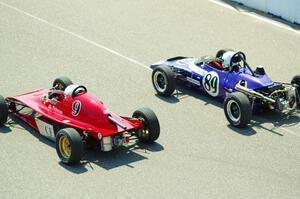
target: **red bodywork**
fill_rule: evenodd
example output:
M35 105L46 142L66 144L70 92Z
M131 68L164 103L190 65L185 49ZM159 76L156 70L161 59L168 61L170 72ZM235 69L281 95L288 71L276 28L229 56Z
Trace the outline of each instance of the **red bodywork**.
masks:
M132 131L141 127L141 122L137 119L118 116L106 109L104 105L97 99L87 93L79 93L76 97L72 98L72 96L63 96L58 100L54 101L42 96L49 92L48 88L39 90L7 98L8 101L15 101L19 102L36 112L40 116L44 117L53 121L57 123L76 128L86 132L98 140L98 133L100 132L103 137L122 132L127 131ZM34 117L31 117L24 115L19 114L10 109L10 113L11 112L15 114L34 128L38 130L38 128ZM71 114L74 110L73 106L75 101L80 101L81 105L78 114ZM124 126L126 128L122 128L108 120L109 115L115 120Z

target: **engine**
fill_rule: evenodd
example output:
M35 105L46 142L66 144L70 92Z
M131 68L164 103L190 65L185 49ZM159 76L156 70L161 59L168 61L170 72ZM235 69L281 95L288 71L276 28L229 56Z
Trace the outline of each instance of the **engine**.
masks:
M261 88L256 90L255 91L259 92L265 95L269 95L273 93L275 91L279 90L283 90L285 87L280 83L276 83L276 82L266 87Z
M270 108L278 110L282 112L287 112L295 109L297 105L297 97L296 90L293 86L289 85L284 85L281 83L274 83L271 85L258 90L257 91L270 98L275 100L275 102L274 104L270 104Z
M236 90L241 92L247 95L257 101L257 100L261 102L262 104L266 104L271 109L275 109L281 112L288 112L295 109L297 106L297 97L296 88L291 85L279 83L274 83L271 85L259 89L253 90L249 89L244 86L239 82L236 86Z
M125 136L121 133L120 133L118 134L117 134L110 136L103 137L101 141L101 150L104 151L110 151L114 148L116 148L122 146L123 144L127 144L129 142L129 138Z

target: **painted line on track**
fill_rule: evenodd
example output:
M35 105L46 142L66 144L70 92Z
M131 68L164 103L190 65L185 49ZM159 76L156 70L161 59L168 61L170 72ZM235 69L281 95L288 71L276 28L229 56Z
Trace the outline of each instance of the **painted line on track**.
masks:
M300 134L298 132L298 134L295 132L291 130L281 127L279 128L286 132L291 134L300 138Z
M52 23L46 20L31 14L25 11L5 3L0 1L0 5L11 9L17 11L17 12L32 18L43 23L48 25L61 31L88 43L94 46L102 49L113 54L122 58L130 62L147 69L151 70L148 66L134 59L120 53L103 45L96 42L88 39L78 34L68 30L58 25ZM215 0L208 0L210 1L217 4L230 9L235 11L235 9L228 5ZM297 133L288 129L281 127L279 128L283 130L286 132L298 137L300 137ZM279 26L283 27L288 29L290 29L282 25ZM275 24L279 25L277 23L273 23L271 24ZM294 31L298 33L300 32ZM252 16L251 14L248 15Z
M120 57L139 66L141 66L146 69L151 70L148 66L134 59L120 53L103 45L89 39L83 36L66 29L60 26L50 22L46 20L31 14L25 11L20 9L13 6L0 1L0 5L11 9L17 11L17 12L29 17L30 17L40 22L48 25L63 32L73 36L94 46L102 49L110 53Z
M229 9L242 14L245 15L249 16L268 23L281 28L285 29L289 31L291 31L299 35L300 35L300 31L292 28L287 25L284 24L273 20L263 16L258 15L258 14L247 12L241 12L233 7L225 3L218 0L208 0L213 3Z

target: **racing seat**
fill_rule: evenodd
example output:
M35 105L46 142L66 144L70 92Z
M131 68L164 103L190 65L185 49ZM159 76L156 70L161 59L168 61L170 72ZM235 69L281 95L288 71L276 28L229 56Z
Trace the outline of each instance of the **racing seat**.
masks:
M219 70L224 70L224 67L223 69L222 64L217 61L212 61L208 63L208 65Z

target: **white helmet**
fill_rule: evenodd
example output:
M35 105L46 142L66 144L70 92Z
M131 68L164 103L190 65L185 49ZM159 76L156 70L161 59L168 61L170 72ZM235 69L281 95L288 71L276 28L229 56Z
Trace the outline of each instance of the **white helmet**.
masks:
M238 52L229 51L227 52L225 52L222 57L223 61L222 67L223 66L225 68L236 66L238 66L240 62L244 59L244 60L246 59L244 53L240 52L236 53Z
M64 92L65 97L70 96L71 96L73 92L78 86L79 85L72 84L68 86L67 87Z

